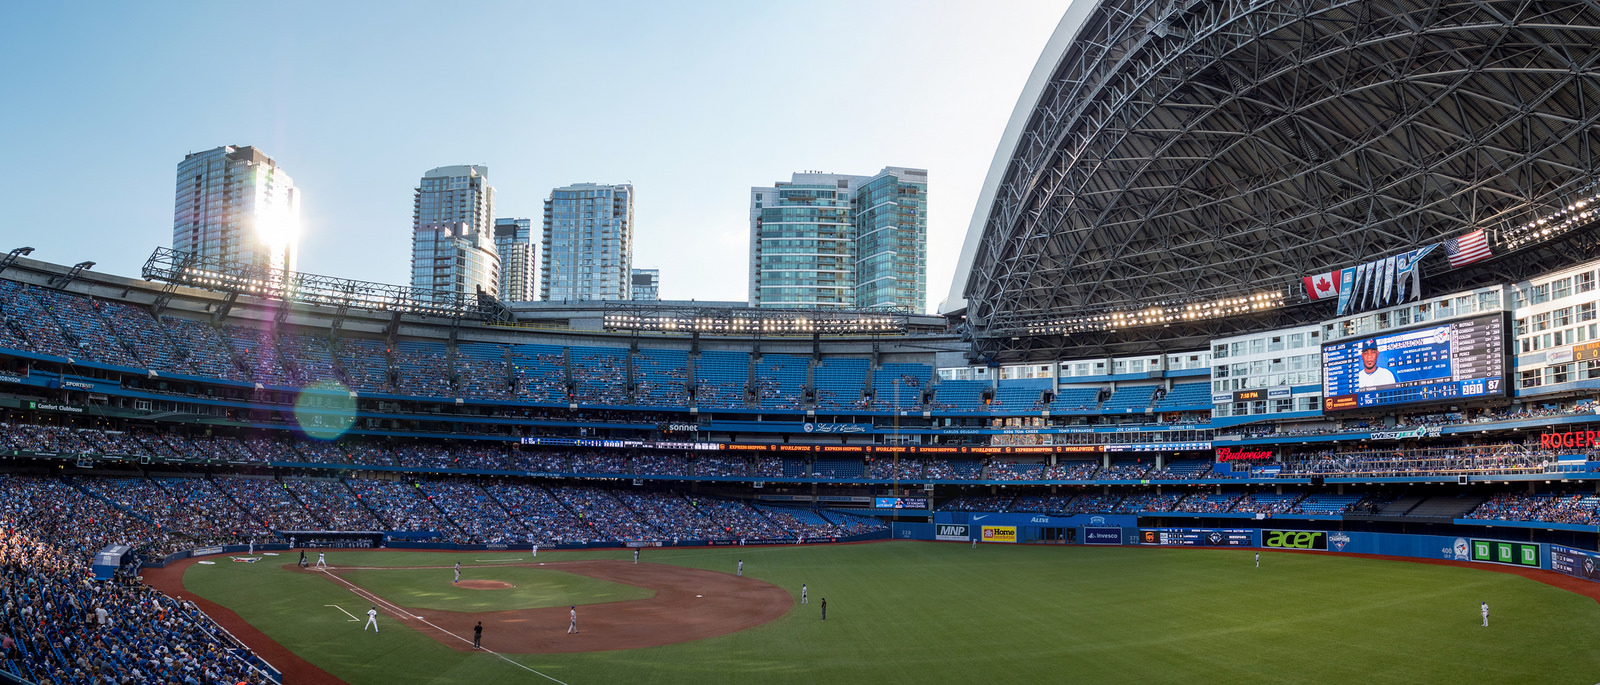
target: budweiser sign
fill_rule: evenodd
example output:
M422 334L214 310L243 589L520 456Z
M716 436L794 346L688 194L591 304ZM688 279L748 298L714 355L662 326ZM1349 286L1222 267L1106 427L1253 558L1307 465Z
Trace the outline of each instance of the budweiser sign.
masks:
M1216 449L1216 461L1223 462L1242 460L1270 460L1274 454L1269 450L1236 450L1224 447Z

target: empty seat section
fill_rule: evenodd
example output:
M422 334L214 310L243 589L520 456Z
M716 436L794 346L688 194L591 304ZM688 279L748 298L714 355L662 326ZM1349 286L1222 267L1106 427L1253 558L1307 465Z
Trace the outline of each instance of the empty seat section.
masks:
M1101 408L1106 411L1113 411L1142 410L1150 407L1152 397L1158 386L1147 385L1145 386L1124 386L1117 389L1110 399Z
M1050 410L1054 412L1061 411L1089 411L1097 409L1097 396L1100 389L1093 387L1078 387L1074 388L1059 388L1056 396L1050 405Z
M819 362L813 373L813 382L817 392L817 409L840 410L861 408L866 375L870 366L870 359L852 359L830 358Z
M504 400L514 398L507 383L506 346L490 343L459 343L454 368L463 397Z
M1007 410L1038 410L1043 408L1043 393L1050 388L1051 383L1050 379L1015 379L1013 380L1000 380L996 388L994 402L989 409L1003 408Z
M1345 513L1348 509L1362 500L1364 496L1357 494L1338 495L1322 494L1308 496L1303 500L1293 506L1290 511L1296 513L1319 515L1337 515Z
M683 350L641 349L634 355L635 365L636 390L634 404L661 407L686 407L688 403L687 381L688 352Z
M760 406L765 409L779 409L796 410L801 408L801 398L806 379L809 358L803 356L780 354L766 354L756 363L755 380Z
M961 380L940 381L935 387L934 406L936 410L951 411L965 411L972 412L984 410L982 399L983 390L990 385L988 381Z
M696 404L701 407L714 408L740 408L745 406L744 398L749 374L749 354L744 352L706 351L701 353L696 363Z
M885 363L873 375L874 399L874 408L882 410L920 408L922 389L931 382L932 368L925 364ZM898 380L898 404L896 404L896 380Z
M583 347L572 347L569 351L576 394L575 401L580 404L618 406L627 404L627 350L623 348Z
M813 475L822 478L856 479L863 478L863 461L858 457L820 457L814 461L813 470Z
M403 394L430 397L449 397L454 395L450 385L447 364L448 349L443 342L401 340L396 343L394 349L394 368L396 372L399 390Z
M1210 383L1183 383L1174 385L1170 391L1163 397L1155 401L1153 407L1158 410L1202 410L1212 408Z
M542 403L569 403L570 399L566 386L566 358L564 349L555 345L511 345L512 370L517 382L517 393L521 398Z

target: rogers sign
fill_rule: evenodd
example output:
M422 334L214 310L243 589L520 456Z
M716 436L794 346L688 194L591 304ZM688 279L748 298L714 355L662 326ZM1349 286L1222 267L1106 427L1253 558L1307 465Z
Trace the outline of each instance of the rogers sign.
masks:
M1218 448L1216 451L1216 461L1223 462L1241 460L1270 460L1274 454L1269 450L1235 450L1231 448Z
M1583 448L1595 447L1600 436L1600 432L1594 431L1572 431L1557 433L1548 432L1540 435L1539 444L1540 449Z

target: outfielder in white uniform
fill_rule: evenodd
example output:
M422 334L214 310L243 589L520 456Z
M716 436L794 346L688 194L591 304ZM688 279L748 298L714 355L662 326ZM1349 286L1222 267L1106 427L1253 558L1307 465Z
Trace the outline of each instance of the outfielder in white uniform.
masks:
M454 573L455 575L453 583L459 583L461 573L460 568L460 562L455 562Z
M1481 611L1483 623L1482 624L1483 627L1487 627L1488 623L1489 609L1486 602L1481 603Z
M375 633L379 632L376 622L376 617L378 613L374 607L370 608L367 614L369 618L367 623L363 630L364 633L367 627L372 628Z
M633 551L633 561L636 566L639 559L640 554L640 550L636 547Z
M319 552L316 567L326 567L324 553Z
M532 544L532 557L536 559L538 551L539 546L536 544Z
M1258 569L1260 565L1260 556L1259 552L1255 554L1255 565Z
M571 606L570 619L568 634L574 634L578 633L577 620L577 616L575 606Z
M737 575L742 577L742 573L743 565L742 558L738 562L737 571Z
M804 584L802 584L801 596L800 601L801 604L808 604L807 591L807 586Z

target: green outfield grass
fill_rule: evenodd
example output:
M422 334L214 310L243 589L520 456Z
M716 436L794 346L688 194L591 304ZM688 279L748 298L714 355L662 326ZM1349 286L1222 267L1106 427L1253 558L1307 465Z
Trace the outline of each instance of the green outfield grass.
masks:
M1600 607L1594 600L1516 576L1468 568L1325 555L1262 553L1262 568L1253 567L1253 551L1017 546L887 542L861 545L649 550L646 561L732 572L737 558L745 559L745 575L774 582L795 594L807 582L812 602L767 625L720 638L652 649L582 654L510 656L521 664L567 683L941 683L956 682L1181 683L1600 683L1600 655L1590 645L1600 630ZM348 590L326 579L265 563L191 566L184 579L190 590L229 607L290 649L350 683L548 682L491 655L455 652L390 620L381 636L361 633L361 624L324 604L339 604L357 614L366 606ZM445 566L461 559L465 578L497 578L484 553L330 553L330 565ZM629 551L541 552L540 561L600 558L631 559ZM1480 628L1479 601L1492 605L1491 628ZM829 599L829 619L819 622L817 602ZM432 570L423 583L438 586Z

